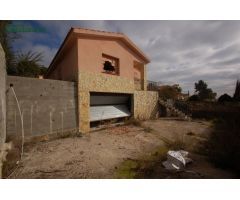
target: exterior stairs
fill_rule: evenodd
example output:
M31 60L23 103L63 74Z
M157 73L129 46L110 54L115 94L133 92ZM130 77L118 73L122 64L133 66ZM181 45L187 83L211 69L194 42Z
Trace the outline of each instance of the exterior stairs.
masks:
M163 106L173 114L173 115L178 117L184 120L190 121L191 120L192 120L191 116L188 115L176 108L172 102L164 101L163 99L159 98L159 104Z

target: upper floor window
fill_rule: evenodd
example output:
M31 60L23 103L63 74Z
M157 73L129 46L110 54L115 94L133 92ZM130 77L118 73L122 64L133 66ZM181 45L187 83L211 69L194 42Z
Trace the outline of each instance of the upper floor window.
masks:
M103 72L115 75L119 75L119 59L105 54L102 54L102 66Z

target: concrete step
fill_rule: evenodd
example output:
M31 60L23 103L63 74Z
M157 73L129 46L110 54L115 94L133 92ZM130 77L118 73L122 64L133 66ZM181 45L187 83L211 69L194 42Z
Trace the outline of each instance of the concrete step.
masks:
M186 120L191 120L191 117L179 110L171 104L169 104L166 102L160 99L159 98L159 103L168 109L173 112L173 115L177 115L177 116L182 118Z

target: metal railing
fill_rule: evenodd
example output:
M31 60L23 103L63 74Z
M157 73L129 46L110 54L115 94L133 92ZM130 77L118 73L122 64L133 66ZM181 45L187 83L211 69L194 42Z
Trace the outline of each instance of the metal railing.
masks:
M145 81L141 79L134 79L135 89L138 90L144 90L144 85L145 83L147 88L146 89L150 91L155 91L159 90L159 86L163 85L162 84L161 82L156 82L147 80Z
M159 87L163 84L161 82L157 82L151 81L148 80L147 83L147 90L151 91L155 91L159 90Z
M192 112L191 113L191 109L188 103L187 105L187 102L178 100L177 100L175 101L174 102L174 106L179 110L187 115L191 116Z

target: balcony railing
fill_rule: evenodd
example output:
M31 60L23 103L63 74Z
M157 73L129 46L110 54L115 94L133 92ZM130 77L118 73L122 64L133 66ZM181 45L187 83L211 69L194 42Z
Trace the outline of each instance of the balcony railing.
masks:
M147 83L147 90L151 91L155 91L159 90L159 87L163 84L161 82L157 82L151 81L148 80Z
M159 82L150 81L146 80L145 83L147 88L145 88L149 91L157 91L162 84ZM136 90L144 90L144 80L140 79L134 79L135 89Z

